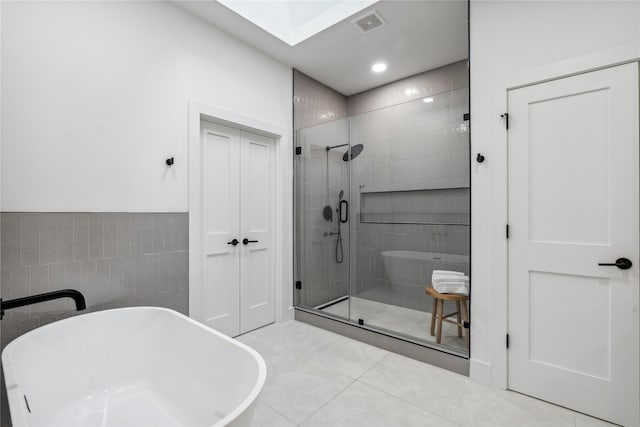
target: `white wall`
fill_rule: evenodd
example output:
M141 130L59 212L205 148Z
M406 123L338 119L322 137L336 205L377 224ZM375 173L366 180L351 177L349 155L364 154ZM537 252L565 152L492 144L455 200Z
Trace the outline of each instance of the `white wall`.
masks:
M104 211L183 212L187 210L187 117L189 100L196 100L291 130L291 69L188 14L171 4L158 2L3 2L2 27L2 211ZM166 157L175 157L175 165L169 169L164 164Z
M499 313L506 313L506 293L496 284L500 277L500 268L506 264L504 225L506 221L506 207L504 173L505 159L497 148L505 138L504 125L499 116L506 109L506 88L509 82L526 79L525 75L552 77L640 57L640 2L583 1L472 1L470 14L471 24L471 103L472 159L478 153L483 153L487 159L482 165L475 163L472 169L472 309L472 353L471 376L478 380L504 386L506 363L504 345L505 329L501 329L500 323L505 323Z

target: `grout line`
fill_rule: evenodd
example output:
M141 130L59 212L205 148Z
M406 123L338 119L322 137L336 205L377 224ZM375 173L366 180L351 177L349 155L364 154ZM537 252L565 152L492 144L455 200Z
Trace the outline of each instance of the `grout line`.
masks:
M393 353L387 350L384 351L387 351L387 354L381 358L378 362L375 363L368 369L362 374L355 379L358 380L363 377L367 374L377 366L390 356Z
M409 401L401 397L395 395L374 385L358 380L362 384L370 387L383 393L387 395L419 409L429 413L430 414L438 417L453 423L453 424L461 426L461 424L449 418L439 414L432 412L432 411L412 402Z
M308 420L315 414L321 410L335 399L341 394L345 391L356 382L359 381L356 379L358 378L354 379L341 390L323 404L316 410L314 411L302 421L298 424L296 425L301 425Z
M388 354L366 372L358 378L358 382L364 385L371 387L410 405L417 407L433 415L446 420L452 422L457 425L461 425L455 421L441 415L433 412L421 406L411 402L399 396L393 394L374 385L367 382L361 380L364 376L376 366L389 357L397 354L390 351ZM405 355L401 357L406 357Z
M297 426L298 424L294 422L294 421L290 419L285 415L280 412L264 401L259 398L258 397L258 402L266 406L282 417L288 421L292 424Z
M439 414L433 412L423 407L412 402L406 400L400 397L367 383L361 381L357 381L364 385L370 387L383 393L391 397L423 411L424 411L432 415L452 423L459 426L463 425L458 422Z
M313 412L307 417L298 425L300 425L307 421L311 417L327 405L350 387L357 382L359 382L359 378L365 375L385 359L392 354L387 351L388 353L370 367L363 373L354 379L348 384L344 388ZM352 341L359 342L359 341L346 337Z

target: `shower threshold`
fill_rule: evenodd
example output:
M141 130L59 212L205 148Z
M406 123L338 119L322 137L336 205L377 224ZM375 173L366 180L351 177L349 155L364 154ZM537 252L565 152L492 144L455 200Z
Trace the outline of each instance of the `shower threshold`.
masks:
M346 319L342 319L323 311L309 308L295 307L295 320L303 322L377 347L445 369L465 376L469 375L470 362L469 356L452 349L431 343L423 342L379 328L357 324Z
M344 301L348 299L350 295L345 295L340 297L339 297L326 303L324 303L315 307L313 308L317 310L322 310L329 307Z

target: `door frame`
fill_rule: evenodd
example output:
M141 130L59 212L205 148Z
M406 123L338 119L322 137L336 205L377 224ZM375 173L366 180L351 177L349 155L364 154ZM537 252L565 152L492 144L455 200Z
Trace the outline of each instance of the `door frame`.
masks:
M474 337L474 328L477 334L483 329L481 325L471 329L471 340L477 342L481 340L485 341L487 355L474 354L472 346L470 358L470 377L476 381L504 389L508 389L508 351L506 347L506 335L508 331L508 243L505 233L505 228L508 221L508 133L501 115L508 111L508 92L511 90L634 62L640 62L640 53L634 46L624 46L618 49L613 49L579 57L542 67L497 76L489 83L491 96L489 114L490 125L486 140L479 143L479 137L472 138L472 152L488 153L488 177L478 177L482 171L477 169L471 179L484 181L484 185L478 184L472 186L472 200L484 199L488 205L483 210L490 210L490 252L488 266L484 267L483 275L487 281L484 286L479 283L481 274L475 274L475 291L484 293L490 296L482 301L472 295L471 304L475 323L485 322L487 332L481 337ZM474 255L472 245L472 255L476 258L475 268L478 268L480 256ZM482 236L472 236L472 241L483 241ZM489 303L484 307L474 307L474 301L478 304ZM476 193L482 186L484 194L480 195ZM481 210L472 206L472 212ZM472 111L472 115L481 116ZM490 190L483 188L490 185ZM486 251L485 245L481 250Z
M201 169L200 165L201 151L201 121L203 120L262 135L274 139L275 144L274 183L274 215L273 222L275 301L275 322L291 321L294 315L293 302L293 207L292 176L293 162L291 154L293 147L289 131L285 128L212 105L190 100L188 106L188 165L189 249L189 316L198 321L202 321L202 263L198 262L199 258L192 255L201 253L203 249L201 223Z

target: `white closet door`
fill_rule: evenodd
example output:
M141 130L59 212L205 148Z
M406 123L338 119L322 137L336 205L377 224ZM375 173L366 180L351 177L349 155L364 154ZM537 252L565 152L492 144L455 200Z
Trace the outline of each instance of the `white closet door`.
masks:
M273 234L272 226L274 205L274 143L273 139L242 131L241 142L241 236L242 244L240 312L240 325L242 334L275 321L274 291L274 281Z
M509 91L509 230L509 388L582 412L623 425L640 425L639 360L639 236L638 65L633 63ZM613 263L623 257L634 263L628 270L600 263Z
M202 172L202 224L204 257L203 261L202 318L206 325L230 336L238 335L240 330L239 300L240 258L242 243L234 245L230 243L234 239L241 240L239 235L240 223L240 179L239 166L241 138L239 130L203 121L201 126L202 132L201 168Z

